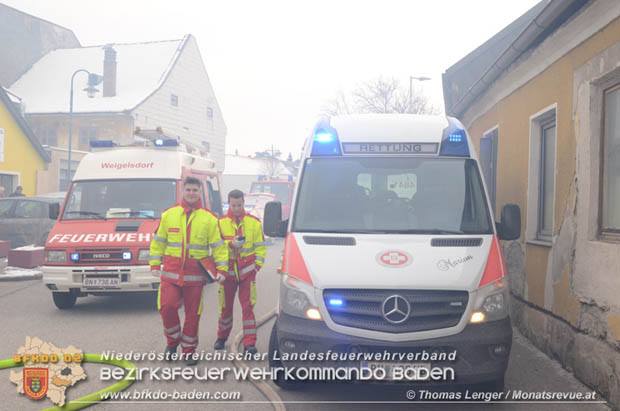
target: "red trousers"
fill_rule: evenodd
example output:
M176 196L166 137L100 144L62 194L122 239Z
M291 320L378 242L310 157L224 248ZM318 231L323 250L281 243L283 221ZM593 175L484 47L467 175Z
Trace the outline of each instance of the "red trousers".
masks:
M243 346L256 345L256 323L253 309L256 301L256 284L255 282L256 272L252 272L245 276L239 281L233 277L228 277L219 287L218 293L219 297L220 313L217 336L219 338L228 338L232 328L233 322L233 307L234 297L238 287L239 291L239 300L242 308L243 328Z
M171 347L181 344L183 353L194 353L198 344L198 329L200 316L203 307L202 298L203 284L196 284L180 286L166 281L161 281L158 298L158 307L163 321L164 333L167 339L167 345ZM185 314L185 319L182 330L180 323L178 312L182 299L184 304Z

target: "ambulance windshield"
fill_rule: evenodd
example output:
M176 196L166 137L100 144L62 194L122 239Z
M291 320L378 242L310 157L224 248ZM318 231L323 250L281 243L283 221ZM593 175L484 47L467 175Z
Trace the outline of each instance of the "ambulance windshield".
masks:
M370 158L339 158L312 158L307 160L302 178L293 225L293 231L302 232L357 233L447 234L493 234L492 224L483 189L482 181L474 160L449 158Z
M176 203L177 182L173 180L124 180L101 180L79 181L73 183L62 218L64 220L89 219L147 218L159 218L162 211L168 208Z

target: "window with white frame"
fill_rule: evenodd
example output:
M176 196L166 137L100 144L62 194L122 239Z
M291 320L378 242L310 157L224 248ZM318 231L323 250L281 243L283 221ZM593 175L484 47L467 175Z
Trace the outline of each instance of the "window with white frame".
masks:
M551 244L554 231L555 188L557 131L556 122L556 109L555 105L534 115L530 119L530 144L527 217L526 236L527 241L539 241L544 243Z
M555 157L556 129L555 118L546 122L540 124L540 163L539 186L539 214L537 235L538 239L543 240L550 241L553 234L554 204Z
M620 234L620 83L611 88L606 90L604 94L604 134L602 168L602 199L601 232L604 234L611 234L616 235Z

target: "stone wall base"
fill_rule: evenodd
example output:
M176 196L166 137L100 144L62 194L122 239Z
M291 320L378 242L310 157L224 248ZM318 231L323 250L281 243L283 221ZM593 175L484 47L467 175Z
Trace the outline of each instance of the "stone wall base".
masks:
M603 339L596 338L586 334L563 320L550 313L535 307L521 300L513 295L511 299L511 314L513 325L539 349L551 358L557 360L566 369L574 374L580 381L599 392L615 410L620 410L620 352Z

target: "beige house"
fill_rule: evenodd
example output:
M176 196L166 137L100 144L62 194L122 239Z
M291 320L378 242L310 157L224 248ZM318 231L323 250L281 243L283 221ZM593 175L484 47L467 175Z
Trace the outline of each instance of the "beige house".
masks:
M560 362L586 384L600 392L616 407L620 407L620 256L620 2L612 0L575 1L571 0L545 0L446 71L443 80L447 114L461 118L478 148L486 183L495 205L495 215L499 216L502 204L517 203L521 209L523 230L520 240L502 243L510 275L513 323L542 350Z

